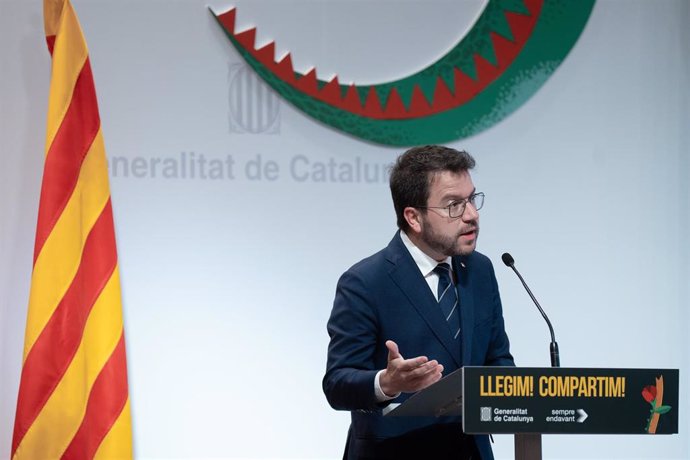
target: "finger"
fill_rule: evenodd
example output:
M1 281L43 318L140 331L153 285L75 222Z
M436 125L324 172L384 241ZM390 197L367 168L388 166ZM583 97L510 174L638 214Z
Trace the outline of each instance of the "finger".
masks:
M442 371L440 372L435 372L427 374L422 378L413 380L408 383L413 391L418 391L424 389L440 380L442 377ZM439 367L442 368L442 366Z
M439 364L436 364L432 366L423 366L418 370L413 371L419 379L424 379L429 378L432 376L442 376L443 370L444 370L443 366Z
M435 360L431 360L433 361L424 362L415 367L410 368L405 371L408 379L416 379L423 378L430 374L442 372L443 367Z
M389 351L388 356L388 361L399 358L403 358L402 357L399 352L398 346L397 345L394 341L390 340L388 340L385 344Z
M423 381L422 386L418 389L423 389L437 382L442 378L442 374L438 373L440 374L431 374L428 378Z
M430 362L426 356L420 356L418 357L412 358L404 360L398 363L397 367L399 371L407 372L415 370L424 365ZM434 360L433 363L437 363Z

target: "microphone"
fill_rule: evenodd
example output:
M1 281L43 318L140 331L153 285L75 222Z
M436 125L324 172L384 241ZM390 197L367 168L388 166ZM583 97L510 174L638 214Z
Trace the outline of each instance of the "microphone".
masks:
M549 319L522 277L514 265L515 262L512 256L508 253L504 253L502 256L502 260L506 266L510 267L516 274L534 303L545 320L549 328L551 337L550 349L551 363L551 367L560 367L560 362L558 345L555 339L555 336L553 328Z

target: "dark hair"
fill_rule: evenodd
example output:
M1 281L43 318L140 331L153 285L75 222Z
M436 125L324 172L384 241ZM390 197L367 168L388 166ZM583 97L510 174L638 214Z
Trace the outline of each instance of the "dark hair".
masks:
M409 226L404 216L404 209L408 207L423 206L428 202L430 185L436 173L447 171L458 173L472 169L475 165L475 161L471 155L464 151L459 151L448 147L437 145L427 145L412 148L400 155L391 170L390 181L390 187L394 206L397 218L397 224L400 229L406 230Z

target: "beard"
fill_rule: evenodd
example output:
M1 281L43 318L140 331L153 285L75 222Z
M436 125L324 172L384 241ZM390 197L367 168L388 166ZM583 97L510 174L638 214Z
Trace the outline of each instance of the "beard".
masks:
M454 234L447 234L437 233L432 226L426 223L422 227L422 231L420 236L422 241L434 251L447 257L458 256L465 256L471 254L475 249L479 231L479 227L477 222L471 222L462 227ZM470 231L475 231L474 239L469 242L463 242L461 235Z

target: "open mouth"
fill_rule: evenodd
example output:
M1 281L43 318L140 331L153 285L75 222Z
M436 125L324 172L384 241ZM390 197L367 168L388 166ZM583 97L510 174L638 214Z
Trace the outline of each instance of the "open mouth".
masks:
M478 229L475 228L462 232L460 236L466 238L473 238L476 236L477 230Z

